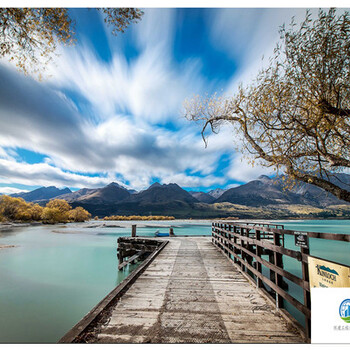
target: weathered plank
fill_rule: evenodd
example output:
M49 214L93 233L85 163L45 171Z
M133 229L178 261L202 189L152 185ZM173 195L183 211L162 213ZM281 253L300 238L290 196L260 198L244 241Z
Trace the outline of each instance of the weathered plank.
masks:
M104 343L305 343L304 339L292 323L283 318L279 312L213 245L210 237L172 237L169 243L121 298L111 309L109 320L95 329L94 337L89 341Z
M124 267L130 263L131 263L138 259L139 257L145 252L141 251L135 254L127 260L126 260L122 263L118 265L118 269L120 270Z

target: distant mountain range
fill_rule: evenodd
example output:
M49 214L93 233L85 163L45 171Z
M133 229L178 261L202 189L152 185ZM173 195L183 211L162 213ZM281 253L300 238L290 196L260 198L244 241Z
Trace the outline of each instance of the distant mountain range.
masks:
M114 182L102 188L92 189L84 188L72 193L68 188L60 189L53 186L39 188L30 192L13 194L12 197L20 197L28 201L33 201L44 204L53 198L66 199L73 207L82 206L95 215L103 216L115 214L124 215L173 215L177 217L206 217L218 215L218 211L224 203L241 206L258 208L271 207L280 207L294 205L308 206L318 208L325 208L336 205L349 204L336 198L336 197L313 185L299 182L291 190L284 190L284 185L281 177L270 178L264 175L257 179L240 186L225 190L221 189L216 189L207 193L192 191L188 192L176 184L164 184L154 183L148 189L138 192L126 188ZM345 188L350 188L350 175L340 174L331 180Z
M48 200L52 198L54 198L61 195L72 194L72 192L69 188L59 189L57 187L53 186L48 186L50 187L42 187L29 192L22 192L10 195L13 197L19 197L29 202L43 200Z
M225 189L217 188L216 189L209 191L208 194L209 195L215 198L216 199L220 197L226 190Z
M209 204L215 202L216 198L209 194L210 193L200 192L190 191L189 193L200 202L207 203ZM223 192L225 192L224 190Z
M332 205L350 204L340 200L333 195L320 188L313 185L302 182L297 182L293 188L289 190L284 189L285 186L282 177L269 178L268 176L262 175L257 180L251 181L243 185L225 191L215 202L227 202L231 203L257 207L258 206L275 205L279 205L283 204L288 205L296 204L301 205L307 205L322 208ZM335 182L337 181L339 186L350 188L350 175L344 174L331 180Z

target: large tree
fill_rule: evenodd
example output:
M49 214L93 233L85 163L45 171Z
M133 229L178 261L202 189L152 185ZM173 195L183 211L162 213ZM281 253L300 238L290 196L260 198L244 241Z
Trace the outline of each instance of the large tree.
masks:
M317 18L313 20L308 10L305 19L299 26L293 21L289 27L282 26L280 30L280 39L267 68L263 69L252 83L244 88L241 84L233 97L222 97L215 95L208 97L197 97L185 102L186 117L191 120L203 123L202 128L203 139L208 126L214 132L218 132L220 125L224 123L232 123L243 140L242 150L247 152L253 161L258 159L263 165L284 171L289 178L306 182L322 188L343 200L350 201L350 191L332 182L332 175L350 168L350 20L348 11L338 15L334 8L327 11L319 10Z
M68 10L64 8L0 8L0 57L6 57L15 62L19 69L25 72L40 72L51 59L56 49L57 43L66 44L70 44L74 43L74 22L69 16ZM136 8L101 8L99 9L104 15L104 20L108 26L112 26L112 33L116 35L118 32L122 32L132 23L139 21L144 12Z

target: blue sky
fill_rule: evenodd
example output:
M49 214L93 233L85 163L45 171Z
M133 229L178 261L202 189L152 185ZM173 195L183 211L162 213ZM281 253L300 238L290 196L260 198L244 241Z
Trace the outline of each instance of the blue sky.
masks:
M154 9L146 9L141 22L133 25L124 33L113 36L105 25L100 13L94 9L70 9L70 15L76 22L76 45L71 47L58 47L59 54L47 68L43 81L38 81L35 76L26 76L19 72L5 59L0 60L0 193L9 193L52 185L74 189L103 186L113 181L138 190L146 188L155 181L163 183L176 183L188 190L209 190L217 187L226 188L244 183L271 171L258 166L252 168L234 147L240 143L239 138L229 126L209 138L208 148L204 147L200 134L200 126L187 121L182 116L183 101L197 94L214 93L233 94L239 82L248 83L264 63L261 58L271 55L278 37L278 27L285 22L289 23L292 16L303 18L306 9L199 9Z

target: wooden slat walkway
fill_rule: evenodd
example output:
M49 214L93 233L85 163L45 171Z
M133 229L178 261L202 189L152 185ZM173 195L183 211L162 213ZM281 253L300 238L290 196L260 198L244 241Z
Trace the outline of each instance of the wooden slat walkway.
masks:
M96 339L102 343L305 343L300 334L257 290L212 244L210 237L174 237L140 277L136 281L114 307L108 322L101 327Z

